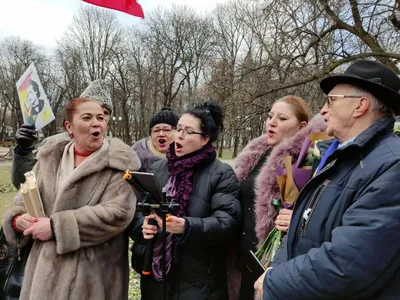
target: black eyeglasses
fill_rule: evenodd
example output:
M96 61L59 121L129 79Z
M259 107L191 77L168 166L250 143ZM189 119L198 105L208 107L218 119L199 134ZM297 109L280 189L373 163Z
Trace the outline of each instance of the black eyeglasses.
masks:
M338 99L339 98L360 98L364 96L352 95L327 95L327 101L328 107L331 106L332 102Z
M176 128L172 127L169 127L171 128L155 128L151 130L151 134L154 135L159 135L162 130L166 136L167 135L171 134L174 129Z
M185 135L193 135L195 134L200 135L204 134L202 132L198 132L194 131L191 129L185 129L178 127L177 130L178 133L182 132L184 136Z

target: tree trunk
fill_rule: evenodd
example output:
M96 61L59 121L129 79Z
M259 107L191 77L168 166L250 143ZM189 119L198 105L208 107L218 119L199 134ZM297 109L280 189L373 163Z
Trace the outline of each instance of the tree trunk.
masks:
M224 141L223 135L222 134L219 140L218 153L218 157L221 158L223 154L223 149L224 149L223 145Z
M1 129L0 136L0 140L3 140L5 135L6 124L6 120L7 110L8 107L7 102L4 106L4 108L1 120L0 119Z
M240 136L239 131L237 131L235 132L234 141L234 147L233 151L232 158L236 158L238 153L239 144L240 140Z

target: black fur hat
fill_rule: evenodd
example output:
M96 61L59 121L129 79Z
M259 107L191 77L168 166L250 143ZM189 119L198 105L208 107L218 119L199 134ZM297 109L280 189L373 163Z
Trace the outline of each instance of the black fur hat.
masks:
M179 116L170 108L163 108L153 116L150 122L149 130L151 133L151 130L155 125L163 123L170 125L173 127L176 127L179 119Z

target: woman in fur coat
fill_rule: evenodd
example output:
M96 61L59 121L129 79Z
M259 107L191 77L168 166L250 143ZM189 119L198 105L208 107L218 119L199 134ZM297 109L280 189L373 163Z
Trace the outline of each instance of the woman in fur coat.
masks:
M107 126L101 106L96 101L84 98L72 100L67 107L65 126L72 140L56 142L39 151L34 171L41 196L46 217L36 218L27 214L21 195L17 195L11 208L6 211L3 221L4 230L7 240L21 248L33 238L34 242L25 269L25 275L20 297L21 300L54 299L60 300L77 299L115 300L128 299L129 266L128 261L128 236L123 232L131 221L135 211L136 200L132 188L122 177L126 169L136 170L140 168L140 162L134 151L118 139L105 140L103 136Z
M241 278L240 299L253 299L255 278L246 272L246 263L249 258L249 250L255 252L275 225L278 230L284 231L288 229L292 210L282 209L278 217L272 204L272 200L280 197L280 193L276 178L276 166L283 167L284 158L291 155L295 161L301 149L304 140L308 134L325 130L325 124L322 118L316 117L309 122L310 116L308 105L303 99L293 96L286 96L276 101L269 112L267 122L267 133L251 141L239 155L236 160L235 172L240 183L240 199L244 218L241 239L241 254L239 259L242 271Z

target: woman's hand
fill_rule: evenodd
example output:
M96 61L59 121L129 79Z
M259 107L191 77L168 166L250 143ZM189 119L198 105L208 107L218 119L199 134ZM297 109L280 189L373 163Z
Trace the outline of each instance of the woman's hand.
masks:
M155 221L159 224L162 224L162 220L157 214L153 213L145 217L142 227L142 230L144 239L152 239L158 233L158 229L157 226L149 224L149 220L152 219L157 220Z
M275 228L281 231L287 232L290 224L290 222L292 215L292 210L286 209L284 208L280 210L278 215L275 221Z
M166 224L166 231L172 234L184 234L185 228L185 219L183 218L181 218L171 215L168 220Z
M148 216L146 216L143 224L142 229L144 239L152 239L158 232L158 228L154 225L150 225L149 222L150 219L155 219L157 223L159 228L162 229L162 218L157 215L158 214L153 213ZM185 228L185 219L170 215L166 223L166 232L170 233L171 234L184 234Z
M42 218L37 218L38 221L36 222L29 228L24 231L24 235L32 235L33 238L38 240L45 241L50 240L53 236L51 229L50 220L50 218L44 217L40 217Z
M35 220L38 221L38 219L29 215L30 214L26 213L17 218L16 223L17 224L15 224L18 230L23 231L24 231L29 228L34 224L35 224Z

